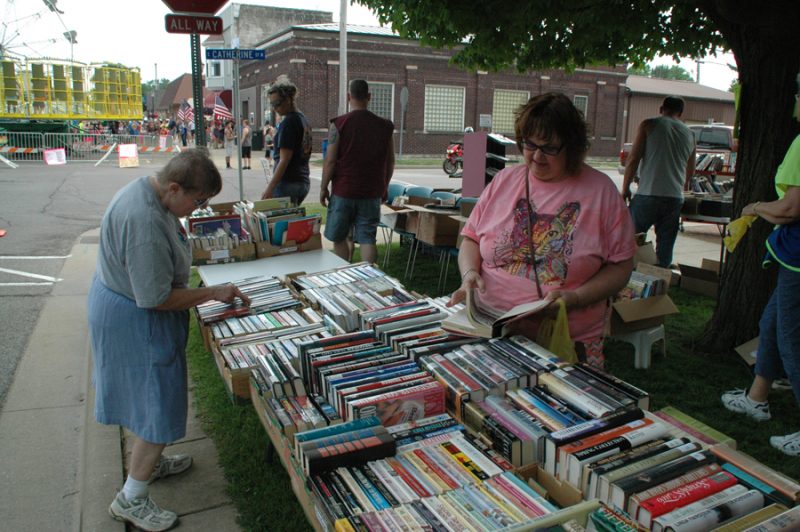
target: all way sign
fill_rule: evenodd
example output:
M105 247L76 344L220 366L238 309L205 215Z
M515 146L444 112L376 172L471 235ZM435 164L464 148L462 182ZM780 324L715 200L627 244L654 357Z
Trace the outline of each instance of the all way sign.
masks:
M172 14L165 15L165 26L168 33L198 34L215 35L221 35L223 32L223 25L221 17L207 16L177 15Z

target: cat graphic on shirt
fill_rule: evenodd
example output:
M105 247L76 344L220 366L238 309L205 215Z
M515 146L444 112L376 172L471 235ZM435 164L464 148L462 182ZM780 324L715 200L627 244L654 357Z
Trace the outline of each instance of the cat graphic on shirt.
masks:
M564 203L555 214L542 213L529 209L525 199L520 199L515 207L512 228L503 232L497 241L494 250L494 266L505 269L508 273L533 280L534 271L531 258L530 241L528 237L528 224L526 218L530 216L539 282L545 285L562 285L567 277L569 264L573 249L573 236L581 205L577 202Z

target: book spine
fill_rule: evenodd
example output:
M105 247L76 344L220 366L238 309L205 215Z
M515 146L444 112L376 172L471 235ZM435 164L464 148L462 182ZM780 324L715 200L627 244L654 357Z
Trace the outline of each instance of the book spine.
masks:
M650 527L653 519L670 511L682 505L688 504L723 490L735 484L737 480L731 474L723 471L693 482L652 498L640 502L638 518L639 522L645 526Z

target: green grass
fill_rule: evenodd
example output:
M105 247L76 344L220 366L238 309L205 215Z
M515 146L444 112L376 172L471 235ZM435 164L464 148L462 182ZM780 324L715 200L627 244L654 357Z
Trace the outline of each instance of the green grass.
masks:
M750 370L735 352L714 355L698 351L693 343L700 335L713 310L715 302L708 298L673 289L669 294L681 311L666 321L667 357L654 353L650 370L638 370L633 368L633 348L628 343L609 341L606 345L607 367L615 375L650 392L653 410L671 405L734 438L739 449L792 478L800 479L800 460L788 457L768 446L769 435L790 433L799 429L797 406L790 391L773 392L770 400L773 420L760 423L725 410L719 400L720 394L727 389L747 387L752 379ZM212 357L204 348L197 325L193 320L187 354L197 408L205 430L215 442L228 483L229 494L237 508L242 528L249 531L274 530L308 530L309 526L292 492L288 477L277 457L270 460L267 452L269 440L251 405L238 406L231 403ZM407 288L422 294L436 295L440 264L434 255L419 254L412 279L403 278L410 246L394 243L386 271L404 283ZM458 269L453 256L444 292L449 294L459 286ZM379 246L378 261L382 263L384 246ZM193 287L199 283L196 272L193 276ZM360 259L356 248L354 260Z

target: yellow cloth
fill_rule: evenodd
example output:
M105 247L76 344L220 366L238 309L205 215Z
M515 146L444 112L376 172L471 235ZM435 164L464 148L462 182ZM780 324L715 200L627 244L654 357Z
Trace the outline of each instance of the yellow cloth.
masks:
M569 333L569 326L565 302L562 298L558 298L559 309L556 318L546 317L541 324L537 336L537 343L549 350L563 360L570 363L577 363L578 359L574 344Z
M726 235L723 239L725 247L727 248L728 252L733 252L738 243L758 216L750 216L743 216L730 222L727 227Z

